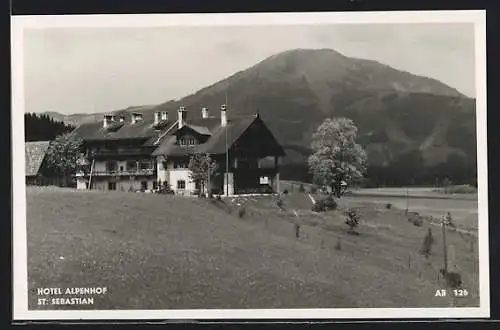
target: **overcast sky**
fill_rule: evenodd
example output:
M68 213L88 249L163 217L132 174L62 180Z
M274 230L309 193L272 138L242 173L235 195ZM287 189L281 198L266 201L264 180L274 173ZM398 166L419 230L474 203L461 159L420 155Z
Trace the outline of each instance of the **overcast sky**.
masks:
M155 104L182 97L249 67L271 55L294 48L330 48L349 56L376 60L396 68L437 79L457 89L468 96L475 97L474 46L474 32L472 24L444 24L387 24L245 27L97 28L60 28L25 30L24 36L25 76L25 111L30 112L56 111L65 114L87 112L99 112L119 109L134 105Z

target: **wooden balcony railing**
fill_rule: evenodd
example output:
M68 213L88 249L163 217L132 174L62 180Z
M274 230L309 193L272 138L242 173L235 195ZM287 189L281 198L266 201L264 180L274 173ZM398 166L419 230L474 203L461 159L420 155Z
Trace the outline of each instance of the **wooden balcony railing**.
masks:
M98 149L93 151L93 156L96 157L119 156L127 156L146 155L150 155L152 151L151 149L145 148L120 148L116 149Z
M92 172L92 176L129 176L154 175L155 173L155 169L135 169L133 170L121 170L123 171L117 170L95 171ZM90 172L85 173L82 175L81 171L77 176L89 176Z

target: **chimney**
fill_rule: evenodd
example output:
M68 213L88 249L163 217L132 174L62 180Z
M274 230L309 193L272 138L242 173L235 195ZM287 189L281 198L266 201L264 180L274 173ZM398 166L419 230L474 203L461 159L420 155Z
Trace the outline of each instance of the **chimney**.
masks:
M221 126L225 126L227 125L227 121L226 106L225 104L221 106Z
M155 112L154 113L154 125L157 125L160 121L160 113L161 112L157 111Z
M178 127L179 129L183 127L186 123L187 112L185 108L186 107L181 106L178 111Z
M106 128L112 124L113 120L113 116L111 115L104 115L103 126L103 128Z
M132 124L134 124L138 122L143 120L143 116L142 113L132 113Z
M209 114L208 109L207 107L202 107L201 111L202 115L202 118L208 118Z
M168 112L166 111L161 111L161 120L163 121L167 121L168 119Z

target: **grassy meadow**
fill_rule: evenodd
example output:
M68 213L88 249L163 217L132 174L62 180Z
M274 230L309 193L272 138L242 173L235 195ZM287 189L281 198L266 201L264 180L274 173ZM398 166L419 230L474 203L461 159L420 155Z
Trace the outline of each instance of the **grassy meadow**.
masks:
M284 197L284 209L278 208L274 198L264 197L235 198L221 201L139 193L83 191L49 187L27 187L28 284L30 309L58 308L75 309L144 309L319 308L386 307L422 307L479 306L477 236L448 231L447 240L452 268L461 273L468 296L455 299L435 297L436 290L446 288L443 280L437 274L443 263L443 248L440 228L427 223L418 227L407 221L404 210L396 207L389 209L382 203L374 203L371 198L341 200L339 210L325 213L311 212L311 202L305 194L295 192ZM108 287L109 294L96 297L94 305L37 306L36 289L42 287L93 287ZM357 235L348 235L343 213L346 206L357 208L362 216ZM427 261L419 252L429 227L435 239L431 257ZM300 226L298 239L296 235L296 225Z

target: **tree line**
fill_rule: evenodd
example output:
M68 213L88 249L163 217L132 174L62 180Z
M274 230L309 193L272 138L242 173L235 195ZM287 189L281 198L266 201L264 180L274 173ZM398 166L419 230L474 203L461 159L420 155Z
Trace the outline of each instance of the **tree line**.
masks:
M75 127L71 125L68 125L63 122L55 120L46 114L25 113L24 117L25 131L25 141L51 141L61 134L66 133L72 131Z

